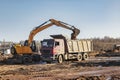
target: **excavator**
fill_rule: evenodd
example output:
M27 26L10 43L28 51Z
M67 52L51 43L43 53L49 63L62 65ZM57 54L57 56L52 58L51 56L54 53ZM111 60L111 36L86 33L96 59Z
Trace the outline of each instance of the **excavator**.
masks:
M25 41L23 45L19 44L14 44L11 48L11 54L15 55L13 56L17 55L21 55L26 56L22 59L26 62L27 60L28 62L32 61L32 59L31 55L33 55L35 51L36 46L35 45L35 41L33 39L36 34L54 25L56 25L56 26L64 28L72 31L71 38L71 39L75 40L77 36L80 32L80 30L75 27L64 22L53 19L49 19L49 20L40 25L36 27L30 32L28 40Z

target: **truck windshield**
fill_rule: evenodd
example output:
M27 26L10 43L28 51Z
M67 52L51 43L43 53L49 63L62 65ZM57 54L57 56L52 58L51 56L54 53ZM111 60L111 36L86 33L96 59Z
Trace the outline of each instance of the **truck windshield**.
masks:
M46 41L42 41L41 45L43 46L41 47L53 47L54 45L54 41L52 40L44 40Z

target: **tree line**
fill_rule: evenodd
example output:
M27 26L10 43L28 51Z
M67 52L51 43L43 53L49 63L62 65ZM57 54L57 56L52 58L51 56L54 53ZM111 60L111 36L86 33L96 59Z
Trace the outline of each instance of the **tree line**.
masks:
M95 51L106 50L112 50L114 46L114 45L119 44L120 44L120 38L114 38L107 36L103 37L105 38L95 38L91 39L93 40L93 48Z

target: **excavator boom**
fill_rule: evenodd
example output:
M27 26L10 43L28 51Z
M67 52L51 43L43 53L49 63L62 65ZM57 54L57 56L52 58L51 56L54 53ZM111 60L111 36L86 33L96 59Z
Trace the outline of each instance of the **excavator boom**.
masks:
M80 30L71 25L68 24L61 21L58 21L54 19L51 19L47 21L37 27L31 31L29 37L28 42L28 46L32 43L34 36L39 32L47 28L53 26L51 25L56 25L56 26L68 29L72 31L73 33L71 35L71 39L76 39L77 36L80 32ZM51 23L48 23L49 22Z

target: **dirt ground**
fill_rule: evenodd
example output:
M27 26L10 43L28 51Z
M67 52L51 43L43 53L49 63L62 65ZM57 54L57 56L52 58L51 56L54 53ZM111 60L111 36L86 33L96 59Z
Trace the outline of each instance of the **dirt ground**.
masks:
M120 80L120 57L102 57L98 56L100 57L92 57L88 60L87 61L83 61L79 62L75 61L64 62L63 64L54 63L48 64L42 62L23 65L24 64L9 64L1 63L0 66L0 80Z

